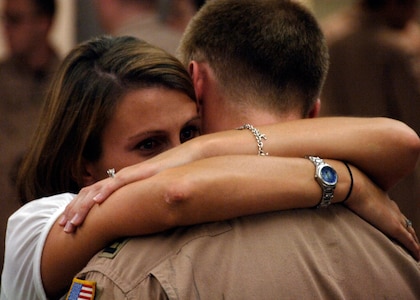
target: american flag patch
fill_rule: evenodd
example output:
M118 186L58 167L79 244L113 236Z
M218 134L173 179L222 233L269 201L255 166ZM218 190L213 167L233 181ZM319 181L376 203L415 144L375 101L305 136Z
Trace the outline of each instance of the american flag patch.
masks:
M69 292L68 293L66 300L93 300L95 296L96 284L96 282L83 280L74 277L72 285Z

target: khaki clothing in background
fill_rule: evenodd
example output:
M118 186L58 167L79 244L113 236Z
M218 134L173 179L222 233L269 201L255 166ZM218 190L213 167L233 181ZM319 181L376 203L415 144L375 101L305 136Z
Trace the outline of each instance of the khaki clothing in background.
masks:
M322 25L330 51L330 67L321 98L322 102L321 116L335 115L368 116L384 116L403 121L420 134L420 26L415 22L410 22L404 30L395 30L383 25L376 15L353 8L331 16ZM396 201L404 214L413 221L413 227L420 233L420 161L415 172L397 185L390 193L391 198Z

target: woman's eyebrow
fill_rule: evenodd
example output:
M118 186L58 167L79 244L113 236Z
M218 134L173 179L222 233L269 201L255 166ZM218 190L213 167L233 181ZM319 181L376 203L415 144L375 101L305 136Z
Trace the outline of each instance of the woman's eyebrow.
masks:
M165 131L163 130L150 130L152 131L147 131L138 133L133 135L129 137L128 138L129 141L134 140L139 138L143 138L156 135L161 135L165 133Z
M199 121L201 121L201 117L198 115L195 116L186 122L185 125L189 125L189 124L198 120Z

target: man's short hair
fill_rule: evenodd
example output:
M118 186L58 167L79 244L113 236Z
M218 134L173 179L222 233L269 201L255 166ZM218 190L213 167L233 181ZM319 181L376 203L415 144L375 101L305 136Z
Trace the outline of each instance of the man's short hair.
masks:
M304 7L296 2L285 0L213 0L207 2L192 20L186 30L180 46L181 59L186 66L191 60L208 62L214 72L223 91L238 101L248 101L252 104L282 113L293 110L300 109L304 117L309 112L320 93L328 68L328 51L321 29L312 14Z

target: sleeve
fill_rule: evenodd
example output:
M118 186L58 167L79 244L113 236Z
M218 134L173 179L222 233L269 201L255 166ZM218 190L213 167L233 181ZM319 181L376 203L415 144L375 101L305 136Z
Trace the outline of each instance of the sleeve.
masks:
M71 202L75 195L67 193L32 201L22 207L9 218L6 232L4 265L1 284L2 294L2 298L9 299L47 299L43 288L40 269L42 252L48 233L55 222L64 210L67 204Z

